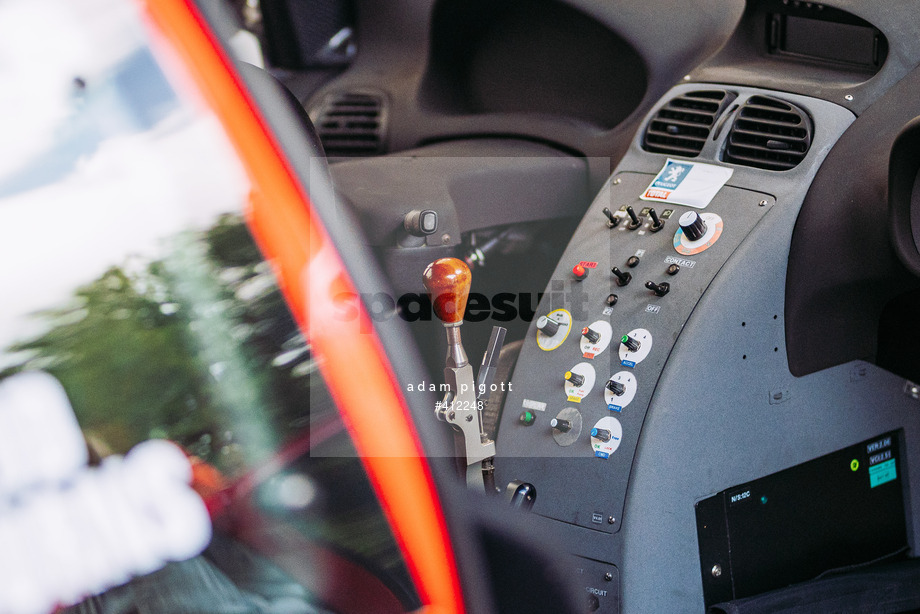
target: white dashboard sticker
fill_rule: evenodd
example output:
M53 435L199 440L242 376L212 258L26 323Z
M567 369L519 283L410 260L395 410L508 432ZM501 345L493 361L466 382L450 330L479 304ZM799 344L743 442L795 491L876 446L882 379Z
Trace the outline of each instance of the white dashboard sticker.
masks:
M668 158L664 166L640 197L641 200L679 204L701 209L706 208L712 199L731 177L733 169L716 165L685 161Z

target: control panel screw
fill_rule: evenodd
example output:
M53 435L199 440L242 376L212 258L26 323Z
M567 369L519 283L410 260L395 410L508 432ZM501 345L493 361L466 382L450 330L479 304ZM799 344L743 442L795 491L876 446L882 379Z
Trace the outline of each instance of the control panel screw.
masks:
M613 516L609 516L607 520L608 524L613 524L617 521L616 520Z
M613 577L612 573L608 572L606 572L604 576L604 580L607 581L612 581Z
M759 206L763 207L767 205L769 201L765 200L761 200L758 204Z
M712 567L711 572L712 576L715 578L719 578L722 574L722 570L721 565L717 564Z
M854 99L854 97L852 95L848 94L844 96L845 100L849 101L853 101Z
M612 180L612 185L618 185L621 183L621 179L620 178L616 178Z

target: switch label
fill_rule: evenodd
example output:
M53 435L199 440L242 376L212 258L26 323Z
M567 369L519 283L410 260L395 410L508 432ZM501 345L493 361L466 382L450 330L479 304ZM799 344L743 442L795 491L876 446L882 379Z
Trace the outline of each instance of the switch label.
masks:
M894 458L877 465L870 466L869 470L870 482L870 487L874 488L878 486L897 479L897 472Z

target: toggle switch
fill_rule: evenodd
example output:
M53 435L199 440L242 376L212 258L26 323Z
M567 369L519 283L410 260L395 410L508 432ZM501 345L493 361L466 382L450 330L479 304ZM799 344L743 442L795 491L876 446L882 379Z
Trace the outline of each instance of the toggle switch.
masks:
M540 332L549 337L553 336L558 332L560 325L557 321L546 316L541 316L537 321L537 327Z
M631 273L627 272L623 272L616 267L611 268L611 273L616 277L618 286L623 287L629 284L632 278Z
M652 281L647 281L644 286L653 292L658 296L661 297L665 295L669 292L670 287L668 282L662 282L658 284Z
M609 208L606 207L602 210L607 219L607 224L608 228L614 228L619 225L620 218L613 215Z
M594 330L589 327L584 327L582 330L582 335L587 339L589 343L597 343L601 337L600 333Z
M568 370L565 374L565 380L568 381L575 386L578 387L583 385L585 381L585 376L569 371Z
M639 219L631 205L626 207L626 212L630 219L630 223L627 225L627 229L634 230L640 227L642 223L641 219Z
M661 230L664 226L664 221L660 220L654 208L648 210L650 218L651 216L652 222L649 229L653 232L657 232Z

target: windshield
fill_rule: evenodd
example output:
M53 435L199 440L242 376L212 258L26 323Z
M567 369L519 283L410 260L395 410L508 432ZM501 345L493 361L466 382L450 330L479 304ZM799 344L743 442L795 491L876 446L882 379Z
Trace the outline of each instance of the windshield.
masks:
M69 583L51 583L38 564L22 574L26 588L0 611L43 611L75 603L74 611L267 612L359 611L360 599L375 598L383 612L411 610L419 605L397 545L318 370L317 357L291 317L270 264L264 260L245 225L249 184L216 119L196 100L176 89L165 52L152 48L133 4L111 0L21 1L0 4L0 70L5 84L0 106L3 117L17 117L0 147L0 255L5 300L0 301L0 423L17 426L0 434L7 442L32 434L37 444L15 460L24 467L41 464L63 440L69 411L75 418L86 453L64 469L31 474L23 468L20 483L0 469L0 534L17 526L14 511L53 510L66 502L82 501L75 485L120 464L133 485L147 474L127 473L142 444L166 441L179 447L190 468L191 486L207 513L202 549L189 558L176 555L195 540L176 534L176 551L133 559L117 543L117 528L98 527L109 517L131 524L131 510L115 516L103 501L79 507L87 514L60 521L68 526L34 524L33 534L50 531L77 537L45 545L47 560L60 560L65 546L108 552L106 573L59 572ZM34 400L62 385L61 411L40 427L26 428ZM7 562L26 554L7 551Z

